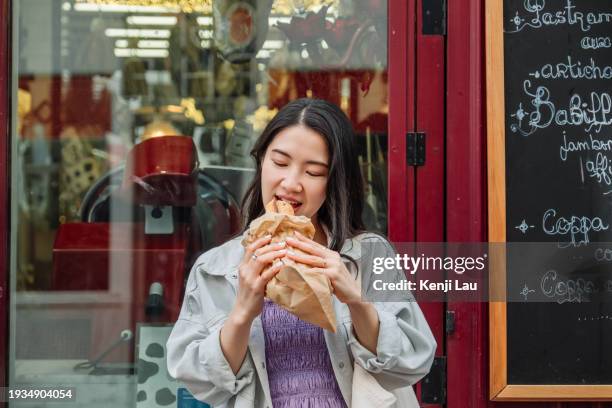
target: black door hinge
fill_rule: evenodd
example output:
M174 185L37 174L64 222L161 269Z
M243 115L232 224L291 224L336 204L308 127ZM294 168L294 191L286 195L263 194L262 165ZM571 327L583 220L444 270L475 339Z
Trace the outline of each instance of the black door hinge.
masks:
M446 328L445 330L447 335L453 334L455 330L455 312L453 311L446 311Z
M446 35L446 0L422 0L422 35Z
M425 376L421 382L421 403L438 404L442 405L446 404L447 387L446 384L446 356L439 356L434 358L434 360L430 372Z
M423 166L425 163L425 132L408 132L406 135L406 146L407 164L411 166Z

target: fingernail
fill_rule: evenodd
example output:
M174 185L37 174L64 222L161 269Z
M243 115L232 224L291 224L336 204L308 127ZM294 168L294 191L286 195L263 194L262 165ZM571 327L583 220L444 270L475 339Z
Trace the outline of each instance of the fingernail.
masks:
M268 234L264 237L267 239L271 238L272 236L272 234Z
M300 236L302 235L296 230L294 232L295 235Z

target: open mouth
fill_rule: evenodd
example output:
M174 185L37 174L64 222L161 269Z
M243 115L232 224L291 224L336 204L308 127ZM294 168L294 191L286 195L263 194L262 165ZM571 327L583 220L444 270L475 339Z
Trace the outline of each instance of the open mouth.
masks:
M294 201L275 195L276 200L280 200L288 203L293 207L294 211L295 212L302 204L302 203L298 201Z

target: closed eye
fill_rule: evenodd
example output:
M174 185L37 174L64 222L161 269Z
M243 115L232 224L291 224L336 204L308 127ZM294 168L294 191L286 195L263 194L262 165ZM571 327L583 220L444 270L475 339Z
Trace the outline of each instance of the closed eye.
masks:
M326 175L323 174L314 173L310 172L305 172L309 175L313 177L322 177Z
M274 164L279 167L286 167L289 165L285 163L280 163L280 162L273 161Z

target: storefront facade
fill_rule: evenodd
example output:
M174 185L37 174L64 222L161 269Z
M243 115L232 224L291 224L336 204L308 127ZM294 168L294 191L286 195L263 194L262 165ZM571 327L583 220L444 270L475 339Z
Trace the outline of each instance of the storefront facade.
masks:
M364 215L369 228L385 233L394 242L487 242L487 227L484 5L482 1L449 2L416 0L160 2L0 0L0 117L2 178L0 182L0 280L1 374L4 385L35 384L47 375L90 394L83 406L133 406L139 393L152 391L137 380L133 369L148 341L160 340L179 310L183 278L196 254L222 242L238 230L237 205L253 170L248 155L251 143L277 109L296 97L320 97L338 104L350 116L359 138L369 211ZM425 407L472 407L505 406L488 400L488 308L486 303L421 303L439 345L432 375L416 389ZM151 154L162 162L166 149L179 149L173 142L142 152L138 146L158 144L154 136L177 133L194 138L195 150L181 151L181 163L198 163L195 195L162 202L162 207L174 209L163 224L152 213L160 202L121 191L130 170L137 176L161 175L150 169L134 169L123 163ZM164 309L157 312L150 303L159 287L163 287ZM165 239L153 240L150 228L164 230ZM78 365L98 358L100 364L79 369ZM425 135L423 155L419 156L419 132ZM519 406L562 406L543 402Z

